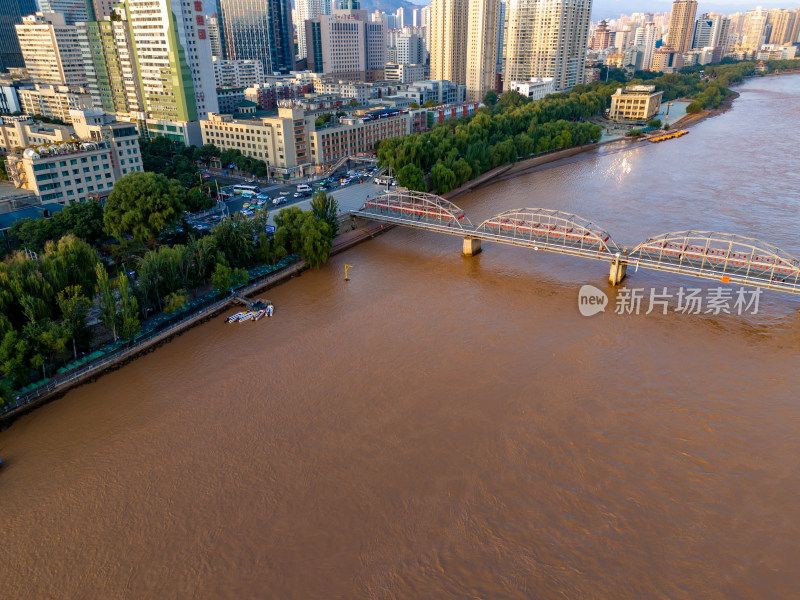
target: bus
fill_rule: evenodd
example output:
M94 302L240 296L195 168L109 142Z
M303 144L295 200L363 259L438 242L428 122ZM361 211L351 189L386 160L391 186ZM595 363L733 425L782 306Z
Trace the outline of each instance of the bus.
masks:
M257 194L261 191L260 188L254 185L242 184L237 184L233 186L234 193L240 193L249 192L253 195Z

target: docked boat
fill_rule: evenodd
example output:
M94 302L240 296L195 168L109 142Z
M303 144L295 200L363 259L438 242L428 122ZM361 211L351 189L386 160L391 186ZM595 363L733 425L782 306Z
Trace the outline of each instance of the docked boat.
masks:
M227 323L237 322L244 314L245 313L240 312L228 317L226 320Z
M252 320L257 321L266 315L267 312L266 309L262 309L258 311L257 311L254 316Z
M246 321L252 320L255 313L248 311L249 312L245 312L240 318L239 321L240 323Z
M681 137L689 133L689 130L681 130L649 138L649 141L653 143L657 143L671 139Z

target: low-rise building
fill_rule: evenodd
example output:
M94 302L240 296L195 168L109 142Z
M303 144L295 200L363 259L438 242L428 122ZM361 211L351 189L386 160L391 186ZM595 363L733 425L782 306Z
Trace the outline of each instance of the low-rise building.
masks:
M287 79L279 81L258 84L248 87L244 90L244 95L245 99L257 104L260 109L265 110L269 110L278 107L280 101L287 100L293 100L304 97L306 93L310 93L315 90L313 82L309 80L299 80Z
M311 135L311 160L317 165L335 162L345 156L358 154L373 153L377 143L384 139L408 135L416 131L421 131L427 128L427 113L424 109L415 111L392 109L384 109L368 112L359 116L343 117L338 124L316 130Z
M59 119L67 123L71 122L69 112L75 110L92 109L92 97L82 88L73 88L66 86L50 86L37 84L34 89L21 89L17 91L22 112L32 115L36 114Z
M427 101L432 101L438 104L456 104L466 102L466 86L457 84L446 80L431 80L417 82L408 86L407 90L401 90L398 94L409 98L420 106L423 106Z
M425 111L427 115L426 122L426 128L430 129L435 125L451 119L456 119L470 116L476 112L480 106L479 102L460 103L459 104L439 106L427 109Z
M647 121L659 112L663 91L656 91L655 86L641 85L636 85L618 89L611 97L611 105L608 118L618 121L624 120L629 121Z
M539 100L550 94L555 93L554 82L554 78L542 78L536 77L524 82L513 81L508 84L509 91L516 91L522 95L533 100Z
M247 156L265 161L272 177L288 180L305 175L311 171L310 137L314 129L314 116L306 114L302 108L290 106L280 106L276 117L262 117L255 115L251 118L235 118L231 115L211 113L207 120L201 120L202 140L203 144L213 144L222 150L237 149Z
M428 71L425 64L397 64L387 63L384 70L386 80L391 82L403 84L411 84L420 81L426 80Z
M675 73L685 66L683 53L667 48L654 51L650 71L668 73Z
M42 203L53 202L64 204L84 201L90 197L104 197L111 193L115 181L126 174L135 171L142 171L142 162L138 141L139 133L135 124L114 121L112 117L99 110L73 111L71 118L74 127L46 127L23 121L3 123L2 130L10 137L12 133L28 142L23 146L14 146L6 160L6 167L10 181L15 187L32 191Z
M212 59L213 63L215 82L217 88L227 87L242 88L248 87L265 81L265 75L263 65L260 60L248 59L232 60L234 59L224 59L214 56Z
M74 135L74 131L70 126L48 125L33 120L29 115L19 115L17 116L0 116L0 153L7 153L16 148L21 148L42 144L56 144L70 140Z
M246 100L245 93L245 88L241 87L218 87L216 91L217 95L218 105L220 114L232 114L237 112L237 108L242 102Z

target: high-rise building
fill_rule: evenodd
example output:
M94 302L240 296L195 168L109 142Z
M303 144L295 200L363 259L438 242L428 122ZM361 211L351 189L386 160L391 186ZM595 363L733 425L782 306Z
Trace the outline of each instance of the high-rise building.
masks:
M424 42L421 37L416 34L406 33L401 33L396 36L396 64L423 64L425 55Z
M291 0L219 0L222 21L224 33L226 59L256 59L262 62L265 73L288 72L294 69L294 56L293 31L291 16Z
M86 0L38 0L39 11L43 13L59 13L63 15L65 24L69 25L73 25L78 22L84 22L88 20L87 4ZM94 6L90 3L92 7L92 12L94 12Z
M77 28L73 25L66 25L64 14L48 12L25 16L21 25L15 25L16 33L29 77L36 83L42 84L76 86L84 86L87 82L78 37Z
M667 42L669 47L675 51L683 53L688 51L692 46L692 36L694 28L696 12L698 3L697 0L674 0L670 17Z
M397 9L395 14L397 19L397 28L400 29L411 23L408 23L404 8L401 7Z
M217 57L222 59L226 57L224 33L220 17L221 11L218 6L219 2L216 0L217 10L211 14L206 16L207 32L211 48L212 57Z
M330 15L332 9L331 0L297 0L296 5L297 23L298 57L302 59L307 56L307 49L305 21L315 18L321 15Z
M607 21L603 20L598 25L594 32L591 42L591 49L595 51L608 49L611 45L611 33Z
M87 88L92 98L94 107L112 115L122 121L145 121L144 108L139 76L133 51L133 42L126 10L120 5L114 8L114 18L77 24L78 35L87 81Z
M359 8L333 9L333 15L321 15L305 22L307 46L308 68L317 73L334 74L340 78L367 81L376 81L382 79L387 52L386 43L386 27L384 22L373 20L367 12ZM357 0L348 0L347 6L358 6Z
M430 43L431 77L435 80L446 80L467 86L467 99L471 101L480 101L488 89L493 89L496 63L497 23L498 0L433 0L431 7Z
M467 93L467 101L478 102L482 100L487 91L494 89L496 69L497 20L498 0L485 0L481 1L473 0L470 4L468 24L466 68L465 82Z
M126 6L145 111L147 115L147 128L150 135L160 136L194 145L201 144L199 119L218 111L210 46L205 23L203 1L187 2L179 0L127 0Z
M424 35L423 33L426 49L426 53L429 53L431 41L430 36L431 14L430 6L426 6L421 9L420 13L421 25L424 29Z
M510 81L529 81L536 77L553 77L555 90L565 90L582 83L584 79L585 60L592 2L588 0L509 0L507 10L507 29L504 86L507 90Z
M22 17L35 13L37 9L35 0L1 0L0 5L0 71L4 71L9 68L24 68L24 62L14 26L22 23Z
M653 61L653 57L660 34L660 29L652 22L647 24L643 27L637 28L634 43L634 47L639 48L642 54L641 70L650 70Z
M430 7L430 43L429 50L430 54L431 78L435 80L446 80L461 84L465 84L466 70L467 18L469 7L469 0L432 0Z
M794 23L793 30L790 36L791 43L800 43L800 7L794 11L795 18Z
M785 9L774 9L769 11L769 25L771 25L770 34L768 39L768 43L773 44L794 44L798 39L792 37L798 12Z
M744 50L758 50L765 43L767 34L767 25L769 17L769 11L762 8L758 8L747 11L745 15L742 27L742 37L740 47Z
M503 73L505 41L506 18L507 0L500 0L498 6L497 31L496 37L495 64L495 73Z

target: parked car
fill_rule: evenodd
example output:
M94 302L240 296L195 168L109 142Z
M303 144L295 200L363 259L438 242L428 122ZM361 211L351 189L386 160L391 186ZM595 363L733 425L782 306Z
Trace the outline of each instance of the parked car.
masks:
M286 198L281 196L276 198L272 200L273 205L279 205L284 204L288 201L287 200Z
M284 196L284 197L289 195L289 191L283 190L285 191L280 191L279 194L280 196Z

